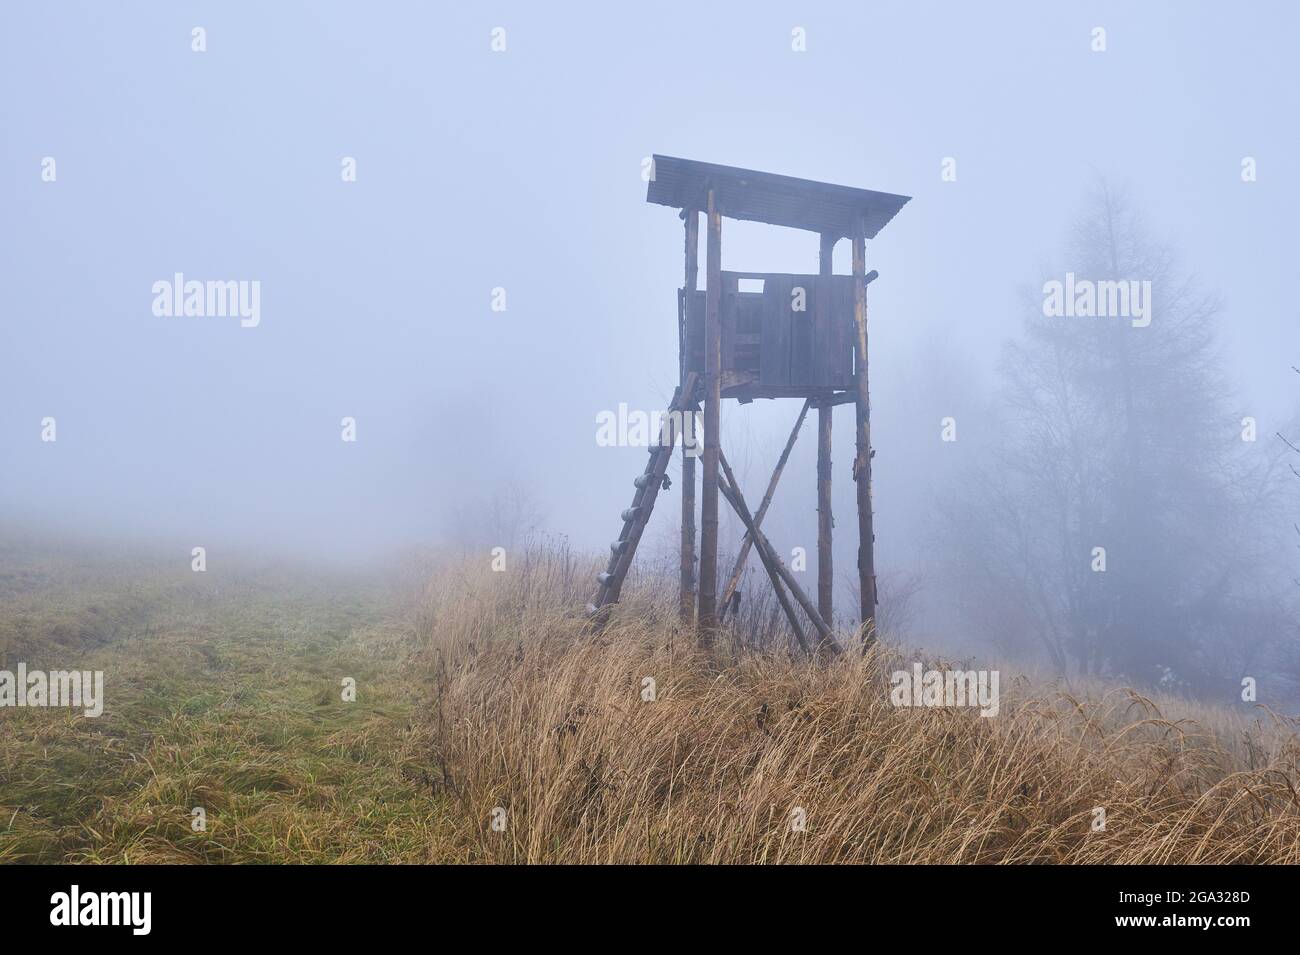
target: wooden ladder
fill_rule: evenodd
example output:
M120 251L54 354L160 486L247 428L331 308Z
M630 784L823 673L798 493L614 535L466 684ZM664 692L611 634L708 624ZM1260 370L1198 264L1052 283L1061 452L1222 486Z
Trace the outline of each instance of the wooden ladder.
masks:
M629 570L639 541L653 509L658 494L665 481L666 471L674 449L677 429L673 427L667 443L651 444L648 448L649 458L644 470L634 481L635 490L631 506L622 512L623 525L620 535L610 546L611 555L606 569L597 576L598 587L586 610L589 616L594 616L605 607L618 601L623 583ZM669 412L683 414L694 406L698 374L690 371L682 385L675 390ZM660 442L664 436L661 427Z

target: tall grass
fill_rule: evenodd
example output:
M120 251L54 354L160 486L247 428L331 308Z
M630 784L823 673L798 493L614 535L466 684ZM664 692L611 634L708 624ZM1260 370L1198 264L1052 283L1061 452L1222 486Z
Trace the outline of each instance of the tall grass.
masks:
M737 632L706 655L677 621L673 569L642 565L604 631L593 634L582 617L596 565L554 543L509 555L505 572L493 572L485 559L401 564L422 592L414 619L397 613L387 589L307 577L163 572L159 569L83 568L68 559L0 559L0 661L106 670L106 710L97 720L54 709L0 710L0 862L460 862L1296 862L1300 852L1296 725L1256 707L1218 708L1101 685L1077 686L1003 676L1000 715L983 719L973 709L898 709L890 704L888 675L913 661L900 647L814 664L792 653L784 628L756 598L737 618ZM357 681L357 702L339 698L344 676ZM191 827L195 806L207 810L206 832Z
M592 570L562 548L532 548L501 574L480 561L443 567L431 575L421 602L419 633L434 700L429 715L439 789L453 801L471 859L514 862L725 863L1227 863L1300 861L1300 800L1296 724L1259 708L1218 709L1101 686L1067 688L1003 675L1000 713L991 719L965 708L897 708L890 703L888 676L913 659L891 649L814 664L791 655L780 640L756 649L737 639L706 655L674 618L674 582L661 576L638 579L602 633L592 634L579 614Z

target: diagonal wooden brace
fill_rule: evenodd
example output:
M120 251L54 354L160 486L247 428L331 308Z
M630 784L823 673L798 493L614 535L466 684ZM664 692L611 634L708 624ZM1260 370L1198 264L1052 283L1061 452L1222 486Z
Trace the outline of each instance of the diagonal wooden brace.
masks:
M829 628L791 573L781 560L764 534L756 526L725 456L719 447L719 461L725 477L725 482L720 488L754 540L754 544L775 586L777 578L783 581L819 633L819 650L833 654L841 652ZM807 649L797 625L796 632L800 637L802 646ZM790 617L794 611L791 607L786 613ZM784 597L778 585L778 597ZM783 600L783 609L788 604Z
M813 403L812 398L806 400L800 412L769 482L766 492L754 517L754 525L760 528L772 499L775 490L809 409ZM724 620L732 602L732 598L739 584L753 539L747 530L739 550L732 573L722 594L720 618Z
M779 602L802 650L811 656L812 652L799 619L782 583L781 576L763 542L758 545L760 561L767 572ZM720 493L736 511L744 522L748 516L748 510L742 499L735 496L737 493L729 479L724 477L719 486ZM748 521L752 526L752 517Z

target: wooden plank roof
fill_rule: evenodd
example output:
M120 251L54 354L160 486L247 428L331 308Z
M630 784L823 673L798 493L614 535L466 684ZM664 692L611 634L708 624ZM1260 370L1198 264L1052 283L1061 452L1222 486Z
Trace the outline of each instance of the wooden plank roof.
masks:
M874 238L911 197L802 179L745 169L654 154L653 177L648 186L647 201L680 209L706 209L708 188L714 188L720 214L726 217L794 228L841 237L848 236L854 217L862 213L866 220L866 239Z

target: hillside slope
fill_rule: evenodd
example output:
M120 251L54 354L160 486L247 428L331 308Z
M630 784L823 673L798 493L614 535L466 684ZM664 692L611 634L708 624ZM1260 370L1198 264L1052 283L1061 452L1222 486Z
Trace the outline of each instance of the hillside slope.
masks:
M1003 673L996 717L963 707L896 707L890 700L889 673L919 662L900 648L815 666L780 652L743 650L727 640L706 656L672 617L672 590L641 576L603 634L593 636L578 613L589 568L562 550L530 550L494 574L488 560L444 561L413 574L418 588L256 567L196 574L181 565L8 550L0 556L0 667L100 669L105 673L105 713L91 719L65 708L0 708L0 862L885 862L1300 862L1299 749L1295 723L1247 705L1231 710L1144 696L1122 688L1039 684ZM355 681L356 701L344 701L345 680Z

